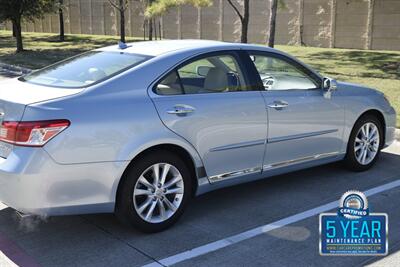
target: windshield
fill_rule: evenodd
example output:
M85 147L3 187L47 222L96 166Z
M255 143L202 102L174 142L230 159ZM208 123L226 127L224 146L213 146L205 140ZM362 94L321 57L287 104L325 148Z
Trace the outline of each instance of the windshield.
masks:
M36 84L54 87L69 88L79 88L86 87L107 79L113 76L137 65L151 58L149 56L119 52L91 51L55 64L20 78L20 80Z

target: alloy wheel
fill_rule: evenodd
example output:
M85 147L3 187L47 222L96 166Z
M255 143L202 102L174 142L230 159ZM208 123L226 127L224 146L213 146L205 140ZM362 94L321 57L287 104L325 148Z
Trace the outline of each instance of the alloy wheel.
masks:
M170 164L166 163L158 163L151 166L144 171L136 182L133 193L133 200L136 213L145 221L151 223L160 223L165 221L174 215L182 203L184 192L184 184L182 175L177 168Z
M360 128L356 136L354 146L354 150L355 156L358 162L363 165L367 165L373 161L378 153L380 145L380 135L378 127L372 122L367 122Z

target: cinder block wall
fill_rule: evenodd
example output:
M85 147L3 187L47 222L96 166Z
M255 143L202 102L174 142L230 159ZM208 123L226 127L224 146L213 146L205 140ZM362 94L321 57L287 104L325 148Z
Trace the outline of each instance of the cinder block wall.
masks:
M281 44L301 44L311 46L349 48L389 50L400 50L400 0L284 0L285 6L278 9L276 43ZM160 28L164 38L173 39L180 38L211 39L229 41L240 41L240 21L226 0L213 0L213 7L199 9L189 6L185 6L171 10L161 18L157 18L155 23L157 36ZM65 29L67 33L119 35L119 16L115 8L111 7L107 0L65 0L66 5L65 16ZM250 0L250 9L249 42L258 43L265 43L267 38L267 32L269 25L269 16L270 0ZM126 33L131 36L142 37L145 29L143 4L138 0L131 0L126 16ZM59 29L57 14L53 14L33 23L24 23L23 31L48 32L57 33ZM233 0L241 10L243 6L243 0ZM5 28L11 29L9 22Z

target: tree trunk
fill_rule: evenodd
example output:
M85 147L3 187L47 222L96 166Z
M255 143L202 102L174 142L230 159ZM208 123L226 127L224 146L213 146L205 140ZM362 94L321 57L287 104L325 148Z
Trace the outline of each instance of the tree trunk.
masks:
M65 41L65 37L64 22L63 10L62 6L63 4L63 0L60 0L59 2L60 6L59 11L59 26L60 30L59 37L60 42L64 42Z
M124 43L126 42L126 40L125 35L126 37L125 28L125 11L124 0L120 0L119 2L120 20L120 41Z
M245 0L244 3L244 11L243 20L241 21L242 25L241 34L241 43L247 43L248 41L248 34L249 18L250 14L249 13L249 1L251 0Z
M148 20L148 36L150 41L153 40L153 20L154 19L150 18Z
M16 31L15 24L16 23L12 22L12 34L15 39L16 36Z
M277 12L277 8L278 0L271 0L270 19L269 24L270 22L269 34L268 38L268 42L267 42L269 47L274 47L275 41L276 20Z
M23 47L21 24L21 20L20 18L13 21L13 25L15 25L16 41L17 48L16 52L18 53L23 51L24 50Z

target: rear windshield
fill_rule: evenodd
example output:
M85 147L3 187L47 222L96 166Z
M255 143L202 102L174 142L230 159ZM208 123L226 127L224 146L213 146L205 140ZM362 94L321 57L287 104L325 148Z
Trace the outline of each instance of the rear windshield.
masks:
M54 87L67 88L79 88L86 87L105 80L128 69L138 65L151 58L149 56L134 54L120 52L98 51L91 51L60 62L20 78L20 80L36 84Z

